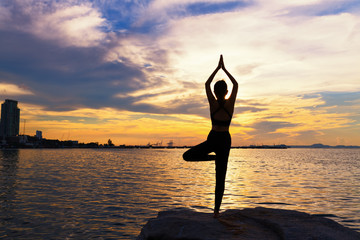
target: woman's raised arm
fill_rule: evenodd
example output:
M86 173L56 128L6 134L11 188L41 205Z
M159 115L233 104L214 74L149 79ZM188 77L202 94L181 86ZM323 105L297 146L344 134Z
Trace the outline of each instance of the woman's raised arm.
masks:
M238 89L238 84L234 77L229 73L225 67L224 62L223 64L222 56L221 58L222 62L222 66L221 64L223 71L224 71L231 81L233 85L232 91L230 96L229 99L232 103L235 103L237 93Z
M210 85L214 78L216 74L223 66L223 58L221 54L220 59L218 65L211 75L210 76L206 82L205 85L206 92L208 100L210 103L216 101L216 100L213 94L212 93Z

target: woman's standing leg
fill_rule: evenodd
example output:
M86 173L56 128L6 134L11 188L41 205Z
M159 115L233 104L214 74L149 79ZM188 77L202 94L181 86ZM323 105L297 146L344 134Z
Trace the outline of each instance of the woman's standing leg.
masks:
M229 154L231 145L231 139L230 134L224 134L226 135L221 138L221 141L218 146L216 152L216 161L215 159L216 167L216 176L215 197L215 206L214 210L215 216L219 213L220 208L225 188L225 181L227 169L228 159Z

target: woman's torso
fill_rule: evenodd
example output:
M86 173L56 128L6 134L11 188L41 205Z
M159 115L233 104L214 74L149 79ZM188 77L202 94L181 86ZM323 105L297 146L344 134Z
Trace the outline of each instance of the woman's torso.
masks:
M229 127L232 117L234 109L234 105L233 107L227 99L226 101L222 103L216 102L211 107L210 105L210 109L212 124L212 130L219 132L222 132L229 131Z

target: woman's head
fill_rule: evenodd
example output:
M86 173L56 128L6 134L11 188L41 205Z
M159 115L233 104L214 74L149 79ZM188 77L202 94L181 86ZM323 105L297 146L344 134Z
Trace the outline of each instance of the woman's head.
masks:
M214 86L214 91L215 95L218 100L224 100L226 95L228 91L227 89L227 85L225 81L223 80L219 80L221 81L217 81Z

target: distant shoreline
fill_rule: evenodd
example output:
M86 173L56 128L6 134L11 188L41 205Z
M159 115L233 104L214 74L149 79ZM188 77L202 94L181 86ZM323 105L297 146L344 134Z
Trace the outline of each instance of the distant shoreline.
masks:
M79 145L75 146L39 146L35 147L31 146L23 146L1 147L0 150L17 149L175 149L190 148L194 146L162 146L140 145L127 145L111 146L89 145ZM320 144L306 145L289 145L282 144L278 145L259 145L237 146L232 146L231 149L287 149L291 148L296 149L300 148L317 149L360 149L360 146L348 145L350 146L343 145L339 145L333 146Z

